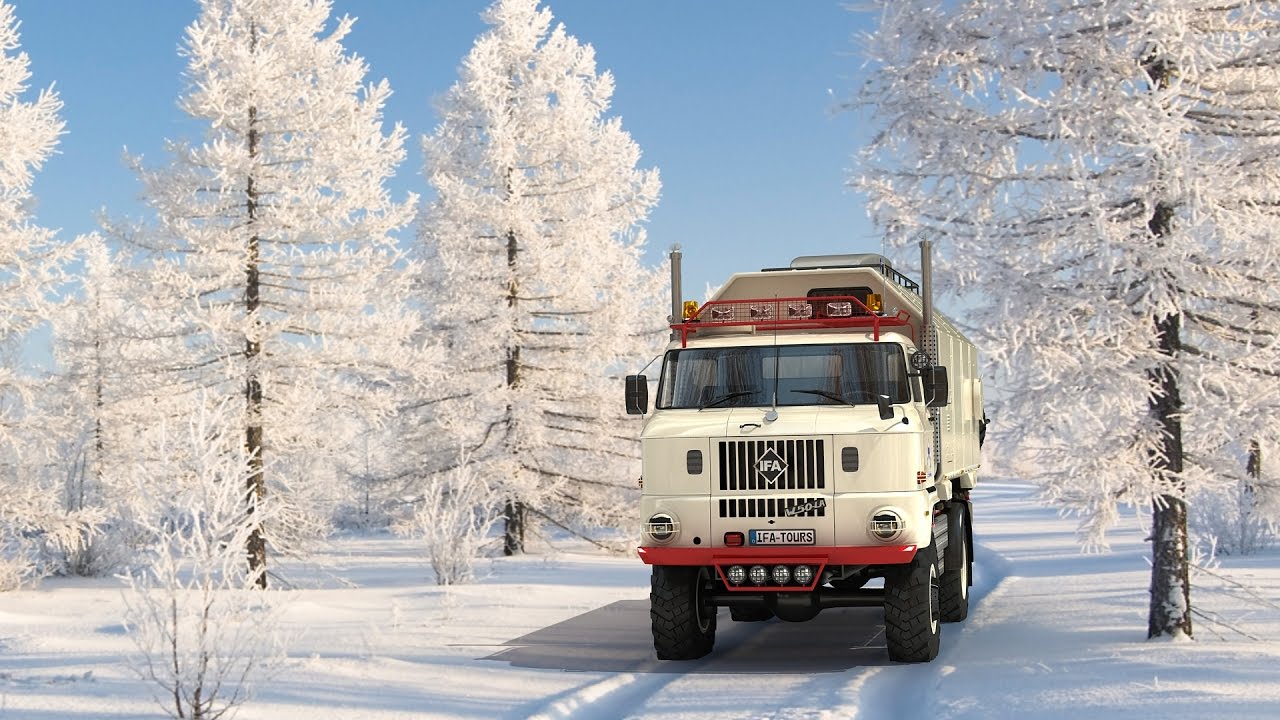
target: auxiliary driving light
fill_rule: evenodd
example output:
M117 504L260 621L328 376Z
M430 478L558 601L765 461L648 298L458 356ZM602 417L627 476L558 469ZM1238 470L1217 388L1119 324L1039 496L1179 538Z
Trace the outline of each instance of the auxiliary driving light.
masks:
M669 542L675 535L680 524L672 514L665 512L659 512L652 516L645 525L645 531L655 542L662 543Z
M772 577L775 585L786 585L790 580L791 573L788 567L784 565L775 565L772 570Z
M892 542L902 535L905 529L905 522L901 513L892 508L880 508L873 513L869 525L870 534L879 541L886 542Z
M764 585L768 580L768 571L763 565L755 565L750 568L749 574L751 582L757 585Z
M813 578L813 568L806 565L799 565L794 570L794 579L797 584L806 586L809 585Z
M740 565L735 565L728 568L727 575L730 583L734 585L741 585L745 582L747 573L745 568Z

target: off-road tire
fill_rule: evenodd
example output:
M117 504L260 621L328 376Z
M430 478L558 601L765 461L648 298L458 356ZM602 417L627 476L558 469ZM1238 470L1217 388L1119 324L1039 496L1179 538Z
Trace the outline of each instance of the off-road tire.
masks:
M948 513L948 546L944 554L944 570L940 579L939 595L940 615L942 622L947 623L962 621L967 618L969 606L970 572L970 552L967 529L967 513L964 503L952 503Z
M733 621L738 622L762 622L771 619L774 615L772 611L767 608L745 607L730 607L730 616Z
M919 549L911 563L886 575L884 608L886 641L890 660L903 662L929 662L937 656L940 644L939 579L936 562L936 547L932 542L928 547Z
M710 580L710 574L705 568L670 566L653 566L651 577L651 618L654 647L659 660L690 660L700 658L710 653L714 645L717 607L703 605L702 599Z

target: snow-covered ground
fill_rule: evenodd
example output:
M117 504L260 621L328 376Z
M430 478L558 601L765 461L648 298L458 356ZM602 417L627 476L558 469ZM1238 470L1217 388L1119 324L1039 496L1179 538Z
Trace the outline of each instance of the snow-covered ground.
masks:
M1259 593L1263 602L1226 580L1200 574L1194 598L1199 609L1238 629L1200 622L1195 642L1146 642L1146 547L1138 530L1117 534L1110 555L1081 555L1073 541L1074 523L1036 505L1024 484L986 482L976 497L977 556L975 605L967 622L944 628L942 655L927 666L888 663L878 610L829 610L810 623L733 624L723 610L714 654L689 664L656 661L648 631L647 570L638 560L572 552L483 562L478 583L445 591L431 583L429 569L410 541L394 538L344 538L313 563L281 569L296 589L272 594L281 605L283 628L291 636L288 660L236 717L276 719L453 717L638 718L1094 718L1274 718L1280 715L1280 554L1226 560L1219 572ZM131 673L124 659L134 648L122 627L123 592L113 580L53 579L34 590L0 594L0 719L163 717L151 687Z

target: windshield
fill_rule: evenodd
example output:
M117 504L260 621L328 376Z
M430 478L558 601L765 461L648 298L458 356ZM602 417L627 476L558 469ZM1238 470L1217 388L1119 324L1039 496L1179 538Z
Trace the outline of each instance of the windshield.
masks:
M863 343L707 348L672 350L666 356L659 388L657 407L661 409L762 406L770 406L776 385L778 406L815 405L875 405L877 395L887 396L891 403L910 403L911 393L904 355L899 345L890 343Z

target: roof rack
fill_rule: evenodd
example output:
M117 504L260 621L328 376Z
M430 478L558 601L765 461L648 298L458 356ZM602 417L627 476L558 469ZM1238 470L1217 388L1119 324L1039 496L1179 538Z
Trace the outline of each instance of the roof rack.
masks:
M671 324L671 329L680 331L682 348L687 346L688 335L703 330L732 327L748 327L777 330L798 329L872 327L875 341L880 341L880 327L909 327L909 315L903 309L891 317L872 311L861 299L851 296L820 297L773 298L709 301L683 322Z

